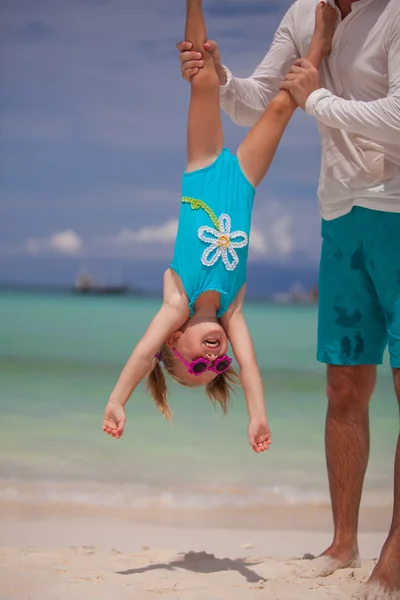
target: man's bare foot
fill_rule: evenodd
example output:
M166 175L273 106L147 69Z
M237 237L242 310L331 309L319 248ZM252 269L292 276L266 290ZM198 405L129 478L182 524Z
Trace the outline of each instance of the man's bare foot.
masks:
M316 17L314 35L314 40L319 42L322 46L323 50L325 56L330 54L332 47L332 41L335 30L338 17L338 12L332 5L326 2L320 2L316 8Z
M400 599L400 533L391 535L386 542L383 548L378 562L375 567L366 586L367 589L371 585L374 589L378 586L384 591L391 594L389 597Z
M327 577L339 569L352 568L356 568L360 566L358 549L349 550L336 547L332 545L320 556L304 562L300 568L298 576L302 578Z
M377 583L369 583L362 585L352 597L352 600L400 600L400 592L389 592L383 587Z

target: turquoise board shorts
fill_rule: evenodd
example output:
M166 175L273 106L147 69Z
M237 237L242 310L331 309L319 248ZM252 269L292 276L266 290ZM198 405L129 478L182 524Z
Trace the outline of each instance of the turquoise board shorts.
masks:
M322 248L319 281L319 303L317 359L322 363L337 365L358 365L381 364L387 344L389 349L391 366L400 369L400 213L383 212L354 206L351 212L339 218L329 221L322 220Z

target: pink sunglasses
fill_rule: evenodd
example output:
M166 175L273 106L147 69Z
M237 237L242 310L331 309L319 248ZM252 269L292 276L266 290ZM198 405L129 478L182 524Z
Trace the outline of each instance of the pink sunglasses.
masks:
M212 365L204 358L200 358L187 363L183 357L173 348L172 349L175 355L186 367L189 373L196 376L200 375L206 371L210 370L218 374L220 374L228 370L232 362L232 359L226 355L223 356L216 359ZM159 351L155 356L161 362L161 355Z
M173 352L178 359L185 365L189 373L196 376L200 375L205 372L210 370L218 374L220 374L228 370L232 362L232 359L226 355L218 358L210 366L210 361L202 357L187 363L183 357L172 347Z

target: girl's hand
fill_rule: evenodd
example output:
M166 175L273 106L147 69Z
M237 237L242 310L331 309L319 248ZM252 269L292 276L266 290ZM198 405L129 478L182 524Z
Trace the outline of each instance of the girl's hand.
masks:
M103 422L102 428L104 432L113 437L118 439L122 436L126 422L126 418L125 411L123 406L109 401L106 407Z
M258 418L256 419L251 419L249 426L248 431L249 442L255 452L258 453L267 451L272 442L271 434L268 422L266 418Z

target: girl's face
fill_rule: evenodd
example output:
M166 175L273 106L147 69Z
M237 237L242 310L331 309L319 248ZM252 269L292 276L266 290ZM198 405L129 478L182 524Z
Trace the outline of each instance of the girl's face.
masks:
M228 341L224 330L219 323L218 319L200 319L194 316L190 318L181 330L176 332L167 340L167 344L175 349L188 364L199 358L205 358L212 365L217 358L226 355L228 348ZM195 375L188 373L187 367L176 357L174 357L176 375L186 382L193 385L205 385L211 382L218 375L213 371L206 371L200 375Z

